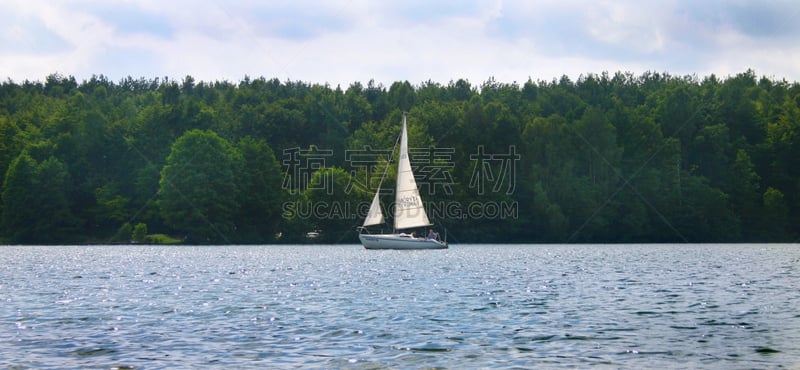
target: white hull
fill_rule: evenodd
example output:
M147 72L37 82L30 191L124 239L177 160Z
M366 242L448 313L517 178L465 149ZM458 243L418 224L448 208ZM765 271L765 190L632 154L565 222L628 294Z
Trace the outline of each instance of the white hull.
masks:
M399 230L425 227L431 225L425 210L415 179L408 154L408 139L406 115L404 111L403 115L401 135L398 141L400 142L399 159L397 163L397 176L395 194L394 230ZM447 243L431 239L413 237L408 234L369 234L365 227L381 224L385 221L380 206L380 184L379 184L362 227L359 236L362 245L367 249L394 249L407 250L444 249L448 248ZM381 183L389 170L387 164ZM391 163L391 157L387 162Z
M405 234L358 234L362 244L367 249L400 249L405 250L428 249L445 249L449 247L446 242L442 242L431 239L419 238L413 238Z

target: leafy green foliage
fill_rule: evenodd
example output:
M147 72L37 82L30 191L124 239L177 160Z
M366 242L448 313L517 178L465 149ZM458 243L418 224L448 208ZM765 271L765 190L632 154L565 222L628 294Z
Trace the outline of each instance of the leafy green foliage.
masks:
M731 77L676 77L661 73L604 73L519 84L488 80L476 86L463 79L447 83L398 81L388 85L356 82L346 88L246 76L241 82L127 78L115 83L100 75L79 83L72 76L50 75L42 82L0 82L0 173L4 173L0 211L0 239L15 243L64 243L78 241L127 241L146 224L146 242L231 243L306 242L306 232L320 230L319 242L354 242L360 204L370 200L398 134L402 111L408 111L412 161L423 198L434 209L432 220L457 242L796 242L800 234L800 84L758 77L751 70ZM381 188L391 190L395 173L391 169ZM381 199L391 202L390 190Z
M238 198L238 187L235 181L242 161L240 155L227 141L211 131L191 130L182 135L173 145L166 164L162 170L158 193L158 204L166 224L176 230L184 233L189 241L197 243L215 243L230 242L228 235L234 231L234 216L240 205Z
M147 234L147 228L146 224L142 223L138 223L133 229L131 235L131 240L137 242L137 243L141 243L145 241Z
M360 225L363 220L358 214L359 209L366 209L369 204L369 194L358 188L352 186L353 180L351 176L341 168L333 167L323 168L314 172L310 182L311 186L306 189L304 193L305 202L297 205L313 224L316 229L322 230L319 241L332 243L351 242L357 242L356 227Z
M259 140L248 136L239 141L237 148L243 160L243 166L240 170L236 181L239 185L239 208L235 213L237 232L237 242L244 243L272 242L276 233L280 231L279 227L281 223L280 212L282 204L288 200L288 194L281 189L282 173L274 154L272 150L265 140Z
M7 172L2 195L3 200L2 223L10 241L14 243L40 243L49 244L70 241L72 236L71 231L79 221L70 213L67 194L68 174L65 165L53 156L39 163L26 152L23 152L11 163Z

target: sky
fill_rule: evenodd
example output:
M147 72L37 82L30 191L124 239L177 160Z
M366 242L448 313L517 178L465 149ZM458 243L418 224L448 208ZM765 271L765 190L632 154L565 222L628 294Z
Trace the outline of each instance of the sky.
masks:
M1 0L0 5L0 79L42 81L50 74L70 75L81 81L100 74L115 82L130 77L183 79L187 74L199 81L241 81L245 76L273 78L346 87L355 82L391 84L396 81L448 83L462 78L478 85L492 78L499 82L549 81L566 75L573 79L588 74L656 71L678 76L690 75L727 77L752 69L757 75L794 82L800 80L800 1L688 0L349 0L336 1L274 0L141 0L119 1L93 0Z

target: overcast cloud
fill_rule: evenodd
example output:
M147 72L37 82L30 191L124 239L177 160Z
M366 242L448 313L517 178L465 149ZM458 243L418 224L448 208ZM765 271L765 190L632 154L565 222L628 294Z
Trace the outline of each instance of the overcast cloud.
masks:
M246 75L345 86L353 82L374 80L387 85L404 79L416 84L428 80L443 83L462 78L478 84L492 77L501 82L548 80L565 75L575 78L585 73L660 71L675 75L726 76L753 69L757 74L792 81L800 80L800 1L653 1L503 0L307 1L245 1L141 0L112 2L95 0L69 1L5 0L0 6L0 79L42 80L51 73L71 74L79 80L102 74L115 81L128 77L167 77L181 79L188 74L199 80L240 80Z

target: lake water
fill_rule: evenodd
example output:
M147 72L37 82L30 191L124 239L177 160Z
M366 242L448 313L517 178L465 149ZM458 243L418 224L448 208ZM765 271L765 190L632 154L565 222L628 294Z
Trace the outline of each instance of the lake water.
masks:
M800 245L455 245L440 251L368 251L357 245L339 246L0 246L0 368L189 368L202 367L269 368L567 368L597 366L611 368L800 368Z

